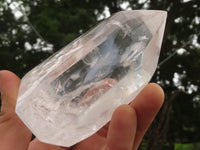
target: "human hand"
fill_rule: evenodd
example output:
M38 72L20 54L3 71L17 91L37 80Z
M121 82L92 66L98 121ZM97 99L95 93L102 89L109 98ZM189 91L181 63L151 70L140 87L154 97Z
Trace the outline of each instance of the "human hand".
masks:
M113 114L111 121L105 126L95 134L79 143L69 148L65 148L40 142L36 137L32 142L31 139L32 132L24 125L15 112L16 99L17 97L20 80L16 75L8 71L0 71L0 88L2 104L0 118L0 150L136 150L141 142L144 135L160 108L163 102L164 94L161 88L156 84L152 83L148 84L132 102L128 105L123 105L117 108Z

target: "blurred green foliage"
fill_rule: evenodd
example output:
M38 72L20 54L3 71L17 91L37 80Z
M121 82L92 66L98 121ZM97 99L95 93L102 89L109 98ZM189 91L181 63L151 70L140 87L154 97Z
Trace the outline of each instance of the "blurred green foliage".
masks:
M191 144L175 144L175 150L196 150L200 149L200 143L195 143Z

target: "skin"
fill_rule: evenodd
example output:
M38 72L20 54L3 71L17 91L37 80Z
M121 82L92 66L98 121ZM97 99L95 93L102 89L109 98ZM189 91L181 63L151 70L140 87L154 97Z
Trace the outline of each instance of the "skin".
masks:
M144 135L153 120L163 103L164 98L164 94L162 89L157 84L153 83L148 84L132 102L128 105L123 105L118 107L113 114L111 121L105 126L95 134L81 142L69 148L65 148L40 142L36 137L32 142L31 139L32 132L24 125L15 112L16 99L17 97L20 80L15 74L9 71L0 71L0 88L2 103L0 118L0 150L61 150L136 150L141 142Z

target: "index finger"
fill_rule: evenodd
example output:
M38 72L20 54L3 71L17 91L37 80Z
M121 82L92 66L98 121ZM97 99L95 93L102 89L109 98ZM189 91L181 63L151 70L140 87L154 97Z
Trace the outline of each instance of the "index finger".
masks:
M158 112L162 105L164 100L164 93L161 87L158 85L154 83L150 83L142 90L138 96L134 99L130 105L135 109L137 116L137 128L135 140L133 148L133 150L137 150L138 147L141 142L144 135L147 130Z

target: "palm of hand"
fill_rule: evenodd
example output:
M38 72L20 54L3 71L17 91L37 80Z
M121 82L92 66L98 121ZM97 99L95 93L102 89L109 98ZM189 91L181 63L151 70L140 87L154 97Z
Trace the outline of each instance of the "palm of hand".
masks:
M17 76L12 73L8 71L0 71L0 88L2 104L1 110L0 121L0 150L60 150L120 150L124 149L129 150L136 150L138 147L146 131L160 108L163 102L164 96L162 89L157 85L152 83L146 86L130 105L123 105L116 109L112 117L111 122L104 127L95 134L81 142L69 148L65 148L40 142L37 138L32 141L30 141L32 134L21 121L16 114L14 110L15 110L16 99L18 91L20 80Z

